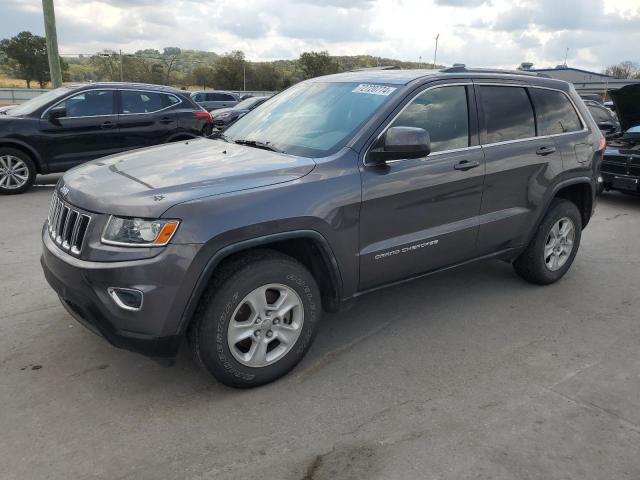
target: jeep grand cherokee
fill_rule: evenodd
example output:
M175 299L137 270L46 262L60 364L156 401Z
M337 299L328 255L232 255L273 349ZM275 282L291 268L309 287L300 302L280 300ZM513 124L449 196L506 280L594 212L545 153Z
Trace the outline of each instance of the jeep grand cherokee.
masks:
M441 71L361 71L322 77L297 84L237 121L223 135L144 149L99 159L67 172L57 186L43 231L42 265L47 279L71 315L115 345L152 356L174 357L182 339L186 337L197 361L220 381L236 387L251 387L274 380L292 369L308 350L319 327L321 311L336 311L350 300L383 287L473 261L492 258L510 261L518 275L535 284L551 284L569 270L595 206L598 168L604 146L603 136L569 83L525 74L455 68Z

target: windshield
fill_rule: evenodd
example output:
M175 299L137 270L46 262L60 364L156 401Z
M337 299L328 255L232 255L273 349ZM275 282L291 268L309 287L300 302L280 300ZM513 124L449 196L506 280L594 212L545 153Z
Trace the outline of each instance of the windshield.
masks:
M311 157L327 156L340 149L371 116L396 93L396 88L391 86L351 83L332 83L304 82L289 89L274 97L268 102L244 116L224 133L229 141L249 141L267 145L288 154Z
M5 113L10 116L18 116L29 115L42 107L48 103L70 92L72 90L64 86L56 89L41 94L28 101L10 109L10 110Z

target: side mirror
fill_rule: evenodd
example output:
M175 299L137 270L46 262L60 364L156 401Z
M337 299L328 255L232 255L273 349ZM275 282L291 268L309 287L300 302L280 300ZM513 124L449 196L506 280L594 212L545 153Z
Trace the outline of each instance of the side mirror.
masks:
M55 124L59 124L59 119L62 118L66 117L66 108L61 106L57 107L55 107L48 112L48 117L49 121Z
M377 146L370 151L367 157L367 161L372 164L380 164L390 160L411 159L427 157L431 153L430 138L429 133L425 130L421 128L397 126L389 128L379 142Z

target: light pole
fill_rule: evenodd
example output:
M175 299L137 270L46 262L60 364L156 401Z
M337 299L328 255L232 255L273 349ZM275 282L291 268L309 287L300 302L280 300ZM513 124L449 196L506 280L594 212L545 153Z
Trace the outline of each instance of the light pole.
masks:
M438 43L440 34L438 33L435 38L435 47L434 54L433 69L436 69L437 53L438 47Z
M53 0L42 0L45 28L47 50L51 81L53 87L58 89L62 84L62 75L58 50L55 16Z

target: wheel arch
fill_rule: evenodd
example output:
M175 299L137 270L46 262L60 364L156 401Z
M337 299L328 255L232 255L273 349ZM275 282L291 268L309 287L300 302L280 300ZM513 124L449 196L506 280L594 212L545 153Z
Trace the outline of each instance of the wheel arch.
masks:
M180 324L180 332L185 332L191 322L193 315L205 289L222 263L257 249L272 249L288 255L300 262L308 269L317 281L321 292L323 309L332 312L338 311L342 296L342 279L336 258L326 238L316 230L298 230L267 235L237 242L220 249L211 256L198 279L185 308Z
M594 191L591 179L587 177L582 178L580 177L567 180L558 184L554 190L552 199L549 203L556 198L562 198L570 201L576 205L580 212L582 220L582 227L585 228L588 224L592 215L594 202Z
M19 140L11 139L2 139L0 142L0 148L12 148L20 151L29 156L34 163L35 164L37 173L40 174L47 173L47 170L40 156L35 149L34 149L26 143Z

